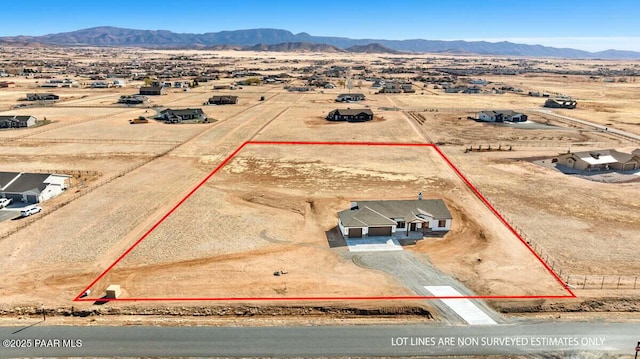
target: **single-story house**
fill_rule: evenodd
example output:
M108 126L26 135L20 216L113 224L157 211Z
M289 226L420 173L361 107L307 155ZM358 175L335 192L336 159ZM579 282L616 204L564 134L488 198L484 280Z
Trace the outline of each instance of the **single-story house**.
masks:
M27 101L52 101L59 100L59 96L51 93L28 93L26 96Z
M238 96L212 96L208 101L209 104L219 105L228 104L237 104L238 102Z
M144 86L146 87L141 87L139 91L139 95L149 96L150 95L154 96L157 95L161 95L166 94L166 90L167 91L165 87L157 86Z
M571 152L562 154L557 157L557 164L583 171L604 170L611 170L626 171L640 169L640 148L630 154L617 151L613 149L606 150Z
M92 82L90 85L91 88L107 88L111 87L111 84L106 82L100 81L96 81L98 82Z
M69 187L71 176L62 174L21 173L13 172L0 172L0 198L11 198L15 202L23 202L29 204L39 203L45 201L58 195Z
M2 81L4 82L0 82L0 88L6 88L15 87L15 82L10 82Z
M452 216L443 200L437 199L420 200L399 200L365 201L353 202L350 209L338 212L338 226L344 238L355 238L377 236L390 236L404 234L408 235L412 232L420 232L424 234L431 232L442 232L451 230Z
M306 92L313 91L313 88L312 88L308 86L293 86L291 87L285 87L288 91L293 92Z
M326 119L332 121L337 121L360 122L369 121L373 119L373 112L369 109L335 109L327 115Z
M545 101L544 107L553 108L561 108L572 109L576 108L578 102L572 99L560 98L552 99L550 98Z
M0 128L13 128L30 127L36 124L37 120L34 116L28 115L0 115Z
M148 97L141 95L124 95L119 97L118 103L129 104L129 105L134 104L142 104L148 101Z
M483 111L478 113L478 119L482 121L489 122L523 122L527 121L528 116L524 114L510 110L495 110L493 111Z
M166 122L177 123L187 120L200 119L207 119L202 109L198 108L193 109L189 108L190 109L180 109L176 110L170 109L166 109L160 112L159 118L166 121Z
M337 102L351 102L360 101L365 99L365 95L360 93L356 93L352 94L341 94L337 96L336 101Z

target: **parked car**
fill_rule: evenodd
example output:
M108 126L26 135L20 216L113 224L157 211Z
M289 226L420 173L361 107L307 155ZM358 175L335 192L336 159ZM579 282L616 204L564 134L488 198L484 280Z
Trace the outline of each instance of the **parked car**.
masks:
M23 217L27 217L34 214L38 213L43 210L42 209L42 208L38 206L34 206L29 208L21 210L20 216Z
M3 208L7 206L12 203L12 199L4 198L0 198L0 208Z

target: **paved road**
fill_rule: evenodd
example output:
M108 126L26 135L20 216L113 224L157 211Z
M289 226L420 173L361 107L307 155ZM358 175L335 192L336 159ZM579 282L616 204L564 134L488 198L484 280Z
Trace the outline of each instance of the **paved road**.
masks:
M53 356L218 356L266 357L365 356L489 355L558 353L559 357L573 356L584 351L612 354L634 354L636 344L640 337L640 323L559 323L546 322L533 324L517 324L479 327L456 326L452 327L432 326L264 327L69 327L63 326L49 327L38 325L24 329L16 327L0 327L0 338L3 342L0 357ZM23 348L10 348L15 343L31 347Z
M399 282L419 295L432 297L433 293L428 291L424 286L450 286L463 295L471 296L476 294L454 278L438 270L430 264L427 257L407 251L394 251L392 252L368 252L352 254L352 261L357 265L369 269L375 269L390 274ZM464 320L449 307L439 300L430 300L429 302L438 312L440 318L450 324L467 324ZM470 300L481 309L495 321L499 323L505 321L499 314L493 310L482 300Z

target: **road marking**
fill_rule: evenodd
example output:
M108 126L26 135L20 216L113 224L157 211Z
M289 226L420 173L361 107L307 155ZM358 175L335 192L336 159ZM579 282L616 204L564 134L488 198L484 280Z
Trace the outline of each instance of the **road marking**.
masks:
M373 239L371 238L364 238L360 239L346 239L347 244L350 252L362 252L385 251L400 251L404 249L402 247L396 239L386 238Z
M440 299L442 302L454 311L464 320L471 325L496 325L497 323L483 311L468 299L462 298L460 299ZM437 297L456 297L458 296L463 297L463 295L450 286L425 286L423 287Z

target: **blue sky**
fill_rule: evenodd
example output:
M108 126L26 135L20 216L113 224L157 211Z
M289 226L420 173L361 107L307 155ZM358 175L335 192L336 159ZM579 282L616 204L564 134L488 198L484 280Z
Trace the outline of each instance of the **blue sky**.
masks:
M6 0L0 6L0 36L33 35L71 31L84 28L105 25L130 28L198 33L254 28L277 28L316 35L358 38L407 39L512 41L561 47L571 47L594 51L612 48L640 51L640 1L636 0L576 0L500 1L496 0L460 1L399 0L395 1L327 0L270 1L160 0L134 0L80 1L74 0L21 2Z

